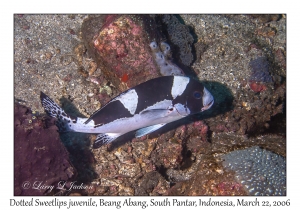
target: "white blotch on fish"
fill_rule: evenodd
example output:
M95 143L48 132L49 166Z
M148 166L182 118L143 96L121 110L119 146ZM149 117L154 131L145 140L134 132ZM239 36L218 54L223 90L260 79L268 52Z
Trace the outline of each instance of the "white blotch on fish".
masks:
M118 137L131 131L136 131L136 137L141 137L155 131L169 123L183 118L189 115L201 112L210 108L214 102L214 98L206 88L199 82L190 78L181 76L164 76L147 81L136 86L122 93L113 99L100 109L98 110L88 118L80 118L78 117L72 118L68 115L52 100L48 96L41 92L41 102L46 112L52 117L58 118L56 122L60 132L64 132L69 131L73 132L94 133L98 134L93 146L96 148L113 141Z

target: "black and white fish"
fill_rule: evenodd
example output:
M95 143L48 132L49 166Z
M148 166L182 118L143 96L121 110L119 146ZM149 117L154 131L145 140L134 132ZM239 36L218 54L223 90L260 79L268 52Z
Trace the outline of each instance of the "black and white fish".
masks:
M182 76L164 76L147 81L127 90L111 100L107 104L90 116L90 118L72 118L68 115L52 100L48 96L41 92L41 102L45 110L50 116L58 119L56 122L60 132L71 131L75 132L92 133L98 134L93 146L95 148L111 142L120 136L131 131L137 130L135 134L136 137L141 137L159 129L168 123L181 119L189 115L201 112L210 108L214 104L214 99L210 92L198 81Z

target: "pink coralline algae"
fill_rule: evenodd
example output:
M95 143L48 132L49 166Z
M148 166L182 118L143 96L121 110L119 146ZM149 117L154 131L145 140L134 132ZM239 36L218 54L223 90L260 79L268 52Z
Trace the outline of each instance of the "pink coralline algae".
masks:
M195 123L194 121L194 126L199 132L201 139L201 140L205 141L207 140L206 137L207 139L208 126L202 121L196 121Z
M265 91L267 88L268 87L264 84L259 82L255 82L251 81L249 85L252 91L253 90L254 92L258 92Z
M107 17L104 25L101 29L96 37L93 41L93 46L96 50L98 56L106 67L111 69L112 72L123 82L127 83L128 87L132 87L140 82L132 79L131 78L143 73L147 80L158 76L156 67L152 57L149 45L150 41L143 25L143 20L137 16L124 15L111 18Z
M217 186L217 191L219 195L229 196L236 191L242 191L243 187L240 183L236 182L230 182L222 181L224 182L220 182Z
M184 71L172 61L172 56L171 49L159 27L156 18L150 15L102 15L104 16L92 17L92 16L83 23L82 29L84 41L87 47L88 54L96 61L97 65L101 70L104 76L110 80L114 87L120 91L124 91L124 89L133 87L143 82L160 76L177 75L184 75Z

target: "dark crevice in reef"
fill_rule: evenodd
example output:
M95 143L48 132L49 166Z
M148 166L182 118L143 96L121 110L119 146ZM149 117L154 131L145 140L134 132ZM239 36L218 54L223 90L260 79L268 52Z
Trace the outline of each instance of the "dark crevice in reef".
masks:
M72 163L78 172L77 182L76 183L80 185L82 183L90 183L93 179L97 178L97 174L93 171L93 165L95 161L92 151L90 149L90 145L91 143L89 138L90 134L82 133L68 132L60 133L60 138L62 142L65 146L70 154L70 159ZM62 105L62 109L64 109L69 116L86 117L82 114L81 114L71 101L70 98L66 99L67 98L61 98L60 101Z

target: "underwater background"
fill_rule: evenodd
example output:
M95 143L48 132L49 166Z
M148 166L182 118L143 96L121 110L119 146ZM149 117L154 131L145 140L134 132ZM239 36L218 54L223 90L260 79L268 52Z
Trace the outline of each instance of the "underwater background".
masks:
M281 14L263 15L183 15L36 15L15 15L14 18L14 153L14 195L231 195L286 195L286 16ZM39 95L42 90L58 103L71 115L87 117L117 95L127 89L155 77L178 72L179 67L181 74L201 80L214 97L215 102L210 110L171 124L146 137L135 139L133 134L129 134L119 139L116 143L96 149L90 148L96 136L82 133L58 133L53 119L46 116L40 102ZM172 68L161 71L160 61L156 59L157 52L152 50L149 45L152 41L168 43L172 51L164 58ZM69 191L49 189L41 187L66 182L65 189L74 181L83 187ZM44 180L39 189L23 189L22 184L25 180L33 183L37 180ZM159 50L164 51L162 44Z

